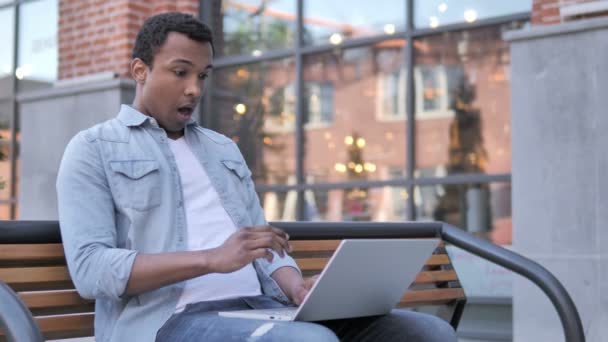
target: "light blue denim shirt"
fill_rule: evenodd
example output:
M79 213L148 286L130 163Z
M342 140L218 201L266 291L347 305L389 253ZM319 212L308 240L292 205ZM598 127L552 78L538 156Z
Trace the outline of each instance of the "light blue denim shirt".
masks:
M95 341L153 341L157 331L173 313L184 286L183 282L133 296L123 295L137 253L159 253L186 250L188 245L186 221L181 184L176 163L167 141L167 135L154 119L139 112L127 105L122 105L118 117L81 132L74 137L66 148L59 171L57 182L59 217L63 242L70 273L78 291L85 298L96 299L95 312ZM225 209L237 227L266 224L249 170L237 146L225 136L200 127L193 120L186 125L185 136L197 158L206 171ZM273 262L258 258L253 262L264 293L286 304L289 300L270 276L274 271L285 266L298 267L290 256L280 258L275 252Z

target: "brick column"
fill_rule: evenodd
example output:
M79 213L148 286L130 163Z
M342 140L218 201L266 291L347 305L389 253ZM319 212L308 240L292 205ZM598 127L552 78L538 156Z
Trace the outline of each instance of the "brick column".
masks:
M165 0L114 0L110 1L96 0L59 0L59 79L66 79L104 72L110 72L121 77L129 77L129 66L134 41L137 33L145 18L158 13L169 11L179 11L198 15L199 7L199 0L179 0L175 1Z
M595 1L599 0L533 0L532 19L532 25L541 25L554 24L562 22L562 18L560 16L560 8L564 6L580 3Z

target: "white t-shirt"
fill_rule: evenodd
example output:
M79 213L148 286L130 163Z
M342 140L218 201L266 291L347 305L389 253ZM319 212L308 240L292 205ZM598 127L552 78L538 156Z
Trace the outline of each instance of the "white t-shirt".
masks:
M203 250L220 246L237 228L221 204L219 196L213 187L204 169L195 156L183 137L177 140L167 139L176 159L183 191L188 233L188 250ZM218 300L246 296L253 296L261 294L260 285L256 272L251 263L240 270L227 274L214 273L205 275L186 281L185 287L176 307L176 312L182 311L187 304L203 301Z

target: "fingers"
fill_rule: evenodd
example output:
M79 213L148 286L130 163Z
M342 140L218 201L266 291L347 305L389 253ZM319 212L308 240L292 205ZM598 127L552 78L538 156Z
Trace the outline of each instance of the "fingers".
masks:
M308 290L310 290L314 285L318 279L320 275L318 274L304 280L304 287Z
M282 258L285 254L285 248L281 241L277 238L271 234L267 234L265 235L259 235L256 239L250 240L247 245L247 248L252 249L262 248L271 249L275 250Z
M253 241L257 242L249 247L254 248L270 248L276 251L282 258L286 252L291 252L291 247L288 242L288 235L280 229L269 226L256 226L254 227L243 227L239 232L242 239L249 241Z

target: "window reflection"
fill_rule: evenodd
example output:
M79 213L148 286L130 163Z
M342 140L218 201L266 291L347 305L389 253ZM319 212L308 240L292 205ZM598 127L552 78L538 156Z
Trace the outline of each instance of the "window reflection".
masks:
M414 0L414 23L417 28L437 28L444 25L458 23L475 23L477 20L506 15L528 12L532 10L532 0L512 0L508 1L500 0L486 0L482 1L476 0Z
M18 87L21 92L50 86L57 79L58 57L57 31L58 27L58 7L57 0L43 0L41 1L29 2L22 4L20 8L19 35L19 59L17 67L15 71L16 76L20 81Z
M501 183L479 184L435 185L414 187L414 202L416 210L416 218L420 221L443 221L465 229L469 232L498 244L505 245L511 244L512 239L511 200L511 185L507 183Z
M416 60L415 73L415 100L417 162L416 169L421 176L434 177L462 173L509 173L511 168L510 111L510 57L508 44L501 39L503 26L492 27L460 32L449 32L420 39L415 45Z
M359 188L328 190L304 190L304 221L401 221L408 220L406 202L409 196L405 188L395 187L381 187L377 188ZM272 221L296 221L296 215L297 191L290 191L281 193L270 192L259 195L267 220Z
M310 183L344 181L389 179L393 169L405 170L405 122L391 119L402 116L405 99L400 87L390 82L403 66L403 40L393 40L377 43L370 47L341 50L306 56L304 61L305 95L305 132L304 147L305 151L304 162L306 181Z
M324 44L340 45L345 39L377 35L391 35L404 29L405 15L405 0L383 0L369 1L363 0L349 1L347 5L336 1L314 0L305 0L304 5L304 41L305 45Z
M212 24L215 35L216 55L229 55L250 54L254 56L259 56L265 51L273 49L294 47L295 38L296 16L295 0L276 0L272 1L260 0L211 0L213 10L218 12L213 14L214 21Z
M0 101L0 185L0 200L6 200L10 199L10 179L11 173L10 152L10 145L11 135L10 126L13 110L13 106L12 101Z
M12 82L11 75L13 68L14 29L14 9L11 7L0 10L0 37L3 37L3 47L0 51L0 99L9 97L12 93Z
M210 127L232 138L238 145L252 171L255 181L260 183L281 184L295 184L295 151L294 142L295 112L295 100L294 85L295 71L293 58L256 64L226 68L215 71L211 99Z

